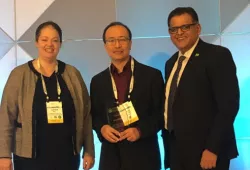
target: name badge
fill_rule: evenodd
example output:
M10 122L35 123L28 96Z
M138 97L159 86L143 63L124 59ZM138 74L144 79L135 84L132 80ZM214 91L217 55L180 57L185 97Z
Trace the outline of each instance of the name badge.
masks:
M49 101L51 102L46 102L47 114L48 123L50 124L63 123L64 121L63 117L62 102L56 101Z
M119 112L124 125L127 126L139 120L138 116L135 110L131 101L128 101L118 106L117 107L117 108Z

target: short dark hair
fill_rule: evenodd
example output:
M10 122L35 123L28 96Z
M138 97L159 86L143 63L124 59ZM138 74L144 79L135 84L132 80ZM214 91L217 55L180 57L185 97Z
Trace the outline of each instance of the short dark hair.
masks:
M197 22L198 23L199 21L198 16L195 10L191 7L179 7L177 8L176 8L172 11L171 12L168 17L168 26L170 26L170 20L175 16L179 16L184 14L188 14L192 17L193 21L193 22Z
M45 22L39 25L36 30L35 35L36 42L37 42L41 33L41 30L46 27L51 26L58 32L60 40L60 43L62 43L62 31L59 25L56 23L52 21L48 21L46 22Z
M103 32L102 39L103 37L103 42L106 43L106 41L105 36L108 29L113 26L121 26L125 28L128 32L129 36L129 40L133 39L132 38L132 35L131 30L128 28L129 27L121 22L115 21L116 22L111 22L110 24L106 26Z

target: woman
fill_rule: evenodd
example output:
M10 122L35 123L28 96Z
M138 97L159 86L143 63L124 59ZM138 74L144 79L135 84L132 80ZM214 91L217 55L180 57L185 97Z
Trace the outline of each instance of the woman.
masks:
M62 33L61 28L55 23L50 21L42 24L36 29L36 46L38 50L38 58L15 68L11 73L5 87L0 108L0 170L10 170L12 166L11 154L13 153L13 159L15 170L78 170L79 166L81 148L84 147L83 160L83 165L84 169L90 169L94 163L94 149L89 97L87 89L79 71L74 67L57 60L57 56L62 43Z

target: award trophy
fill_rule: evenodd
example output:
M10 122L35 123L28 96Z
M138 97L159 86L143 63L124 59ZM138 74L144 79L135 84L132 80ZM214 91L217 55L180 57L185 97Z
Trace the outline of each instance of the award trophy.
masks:
M109 125L118 131L121 132L125 130L125 127L119 112L117 107L112 107L114 108L109 108L107 114L108 121Z

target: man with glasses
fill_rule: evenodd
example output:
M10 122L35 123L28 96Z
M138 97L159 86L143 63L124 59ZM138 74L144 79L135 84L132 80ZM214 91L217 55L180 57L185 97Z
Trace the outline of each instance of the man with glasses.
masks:
M238 153L237 149L233 124L239 108L239 90L236 69L231 53L227 48L221 46L209 44L203 41L199 37L201 30L197 14L193 8L187 7L174 9L169 15L168 20L169 31L170 37L173 43L179 50L166 62L165 71L166 80L164 121L165 127L163 131L163 137L166 156L165 161L166 167L169 159L171 170L200 170L204 169L223 170L229 170L230 159L237 157Z
M121 22L112 22L104 29L103 36L104 46L111 60L110 66L106 69L92 78L90 87L91 105L91 109L93 120L93 128L96 132L102 144L100 157L99 170L160 170L161 166L160 155L157 134L163 124L164 96L164 82L160 71L137 62L130 54L132 42L132 34L129 28Z

